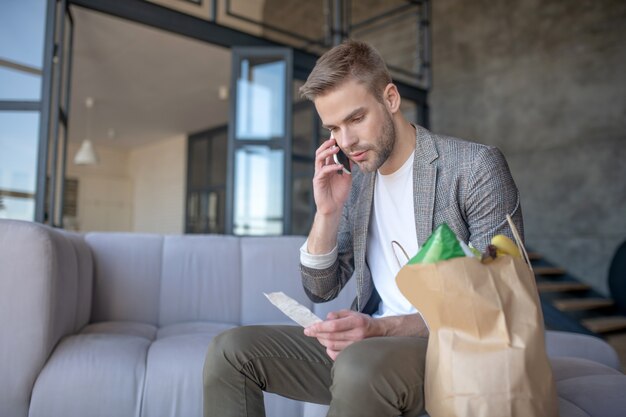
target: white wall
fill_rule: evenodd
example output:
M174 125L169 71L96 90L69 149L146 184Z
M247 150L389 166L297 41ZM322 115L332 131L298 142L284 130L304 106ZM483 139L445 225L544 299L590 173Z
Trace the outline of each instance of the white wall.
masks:
M177 234L184 233L185 198L187 142L186 135L182 134L166 140L136 148L129 152L128 169L133 185L133 231L138 232L167 233Z
M77 217L74 225L70 219L66 219L66 228L84 231L124 231L179 234L184 232L187 139L185 135L181 134L172 138L129 150L96 145L99 163L91 166L78 166L73 164L73 158L80 144L69 144L67 177L78 179L78 196Z
M75 223L70 219L66 219L66 228L84 231L132 231L132 199L133 189L131 180L128 174L128 151L98 145L96 149L99 159L98 165L80 166L73 164L73 158L79 148L79 144L69 143L68 148L66 177L78 179L78 192L77 215Z

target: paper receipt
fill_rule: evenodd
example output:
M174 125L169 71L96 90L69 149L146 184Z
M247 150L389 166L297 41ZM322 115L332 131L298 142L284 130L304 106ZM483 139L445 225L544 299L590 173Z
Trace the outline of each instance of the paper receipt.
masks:
M282 292L274 292L269 294L265 293L264 294L269 300L274 305L295 322L304 327L307 327L311 325L323 321L307 308Z

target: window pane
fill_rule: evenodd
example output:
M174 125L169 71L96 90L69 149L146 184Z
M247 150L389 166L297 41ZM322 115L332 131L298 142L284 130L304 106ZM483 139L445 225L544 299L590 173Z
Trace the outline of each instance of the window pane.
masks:
M46 6L46 0L20 0L18 1L0 1L0 58L40 69L42 69Z
M292 229L291 233L295 235L307 235L311 227L313 216L313 192L312 185L313 167L312 163L294 162L292 166L293 185L292 196Z
M208 164L208 160L209 138L202 138L189 141L190 151L190 177L189 182L190 188L195 190L207 187L209 183Z
M283 225L284 168L284 151L260 146L246 146L237 150L235 155L236 163L234 200L234 234L241 235L282 235Z
M38 142L39 112L0 112L0 194L2 198L4 208L0 208L0 217L9 218L33 220L34 212L34 196L36 184L36 179Z
M237 91L236 139L252 139L265 140L284 137L285 82L286 72L286 62L264 59L244 59L241 63L241 74L238 80Z
M319 130L316 125L317 121L316 113L313 104L308 101L295 102L293 111L292 172L292 204L291 233L295 235L306 235L310 230L314 209L312 189L312 180L314 168L314 159L315 149L319 140L318 136ZM298 85L294 85L294 89L298 90Z
M224 186L226 183L227 165L226 167L227 159L227 129L212 136L211 143L210 176L210 184L214 186Z
M20 198L12 197L0 194L0 219L11 219L31 221L34 219L35 202L34 198Z
M188 199L188 216L187 233L224 233L225 227L224 219L225 217L225 190L216 190L205 192L190 193Z
M294 105L293 116L293 131L292 152L297 155L308 157L310 158L312 163L314 159L315 151L318 139L314 130L315 116L315 110L313 104L310 102L302 102Z
M5 67L0 67L0 100L39 100L41 91L41 76L20 71Z
M196 191L216 186L225 186L226 182L227 140L227 129L214 132L206 133L201 137L197 137L189 140L190 154L189 164L190 168L190 174L189 183L192 190Z

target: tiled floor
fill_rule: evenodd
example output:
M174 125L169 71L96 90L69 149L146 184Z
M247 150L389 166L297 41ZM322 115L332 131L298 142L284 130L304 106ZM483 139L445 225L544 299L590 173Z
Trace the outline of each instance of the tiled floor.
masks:
M618 334L612 335L606 338L607 342L616 350L620 358L622 366L622 371L626 371L626 333L622 333Z

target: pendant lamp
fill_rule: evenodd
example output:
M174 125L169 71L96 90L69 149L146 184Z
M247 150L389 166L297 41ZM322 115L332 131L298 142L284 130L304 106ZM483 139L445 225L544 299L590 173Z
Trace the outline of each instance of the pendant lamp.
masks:
M86 136L74 158L74 164L79 165L93 165L98 163L98 157L95 151L95 149L91 141L91 125L92 111L94 104L94 99L88 96L85 102L86 109L86 125L87 123L86 132Z

